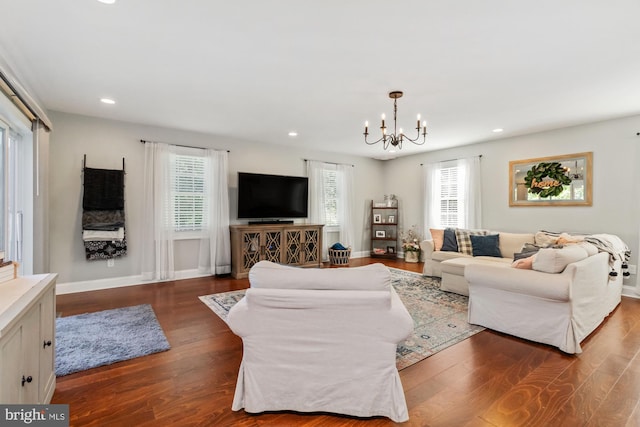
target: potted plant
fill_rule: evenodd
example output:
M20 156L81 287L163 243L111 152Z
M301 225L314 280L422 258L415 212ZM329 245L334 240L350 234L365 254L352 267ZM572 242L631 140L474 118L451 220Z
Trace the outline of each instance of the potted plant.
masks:
M402 247L404 252L405 262L410 262L415 263L419 262L420 258L421 249L420 248L420 235L416 229L416 225L412 225L408 231L402 233Z

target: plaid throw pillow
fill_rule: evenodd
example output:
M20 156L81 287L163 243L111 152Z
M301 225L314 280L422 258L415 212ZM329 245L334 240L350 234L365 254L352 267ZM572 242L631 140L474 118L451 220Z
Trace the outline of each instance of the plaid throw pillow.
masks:
M471 239L470 236L473 235L487 235L487 230L472 230L460 229L456 228L455 232L458 245L458 252L468 255L473 255Z

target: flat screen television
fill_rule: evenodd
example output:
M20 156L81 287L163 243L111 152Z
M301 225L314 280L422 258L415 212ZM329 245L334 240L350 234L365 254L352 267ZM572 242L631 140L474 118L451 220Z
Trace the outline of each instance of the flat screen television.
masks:
M306 218L308 214L308 177L274 175L238 172L238 219L252 219L271 220L285 218Z

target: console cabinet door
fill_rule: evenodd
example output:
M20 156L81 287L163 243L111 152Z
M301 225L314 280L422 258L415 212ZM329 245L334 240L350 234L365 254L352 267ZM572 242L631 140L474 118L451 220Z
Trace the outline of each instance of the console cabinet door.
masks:
M302 230L298 229L290 229L285 231L285 259L284 263L290 265L302 265L304 258L303 248L302 244L303 234Z
M39 355L38 349L40 314L38 305L36 305L18 322L0 343L0 404L38 403L39 383L38 361Z
M18 404L23 402L22 395L21 377L22 371L22 340L23 336L22 325L16 325L0 342L0 381L0 404Z
M49 403L55 390L55 304L55 289L52 288L46 292L41 301L40 306L40 335L38 343L38 350L40 354L39 367L39 388L38 399L39 403Z
M36 304L23 319L23 346L22 355L24 362L21 383L23 376L25 380L23 388L23 402L34 402L41 403L39 399L40 382L39 371L39 361L41 353L40 348L40 314L40 304Z
M304 229L304 264L321 264L321 259L322 243L321 228L315 227L314 228Z
M282 249L283 231L280 229L267 229L262 232L261 239L264 248L261 259L277 263L282 263L282 255L283 251Z

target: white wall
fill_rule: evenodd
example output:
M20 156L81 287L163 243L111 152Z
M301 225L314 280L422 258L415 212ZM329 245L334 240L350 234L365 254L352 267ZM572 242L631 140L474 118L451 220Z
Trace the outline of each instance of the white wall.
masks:
M356 224L356 241L353 253L368 252L370 227L369 210L371 200L382 200L384 194L395 193L400 201L399 228L406 229L413 224L422 225L421 188L421 163L425 163L482 154L483 228L516 232L543 229L595 233L600 232L618 234L633 250L632 262L640 262L638 255L640 224L640 137L635 135L640 129L640 116L619 119L420 154L383 162L365 158L276 146L212 135L100 119L57 112L52 112L50 116L54 124L50 145L50 271L59 273L59 283L86 281L140 275L140 224L144 221L141 202L144 147L138 140L143 139L229 150L230 214L234 223L237 198L237 171L305 175L304 158L355 164ZM508 207L508 161L580 152L594 151L594 178L593 207ZM89 167L104 168L119 168L125 156L127 173L125 189L129 255L116 261L114 268L108 268L105 261L86 261L81 236L82 162L85 153ZM196 267L197 245L195 241L179 241L176 253L176 270L188 270ZM353 143L362 143L355 137Z
M631 263L640 262L638 257L640 218L640 136L635 136L640 129L640 116L625 118L493 141L445 150L435 151L388 161L385 170L385 192L397 193L404 208L401 214L401 220L405 225L417 224L422 225L421 189L420 185L421 169L420 164L457 158L481 155L483 210L483 228L506 231L534 231L542 229L559 231L615 234L621 237L632 250ZM583 152L593 151L593 207L508 207L509 161ZM624 283L632 286L637 278L631 277Z
M370 199L382 199L382 174L383 162L366 158L263 144L224 137L101 119L52 111L50 117L55 125L50 142L50 238L51 244L50 271L59 273L58 283L79 282L112 278L136 276L140 274L141 246L142 203L144 155L144 147L140 139L229 150L230 217L236 223L237 189L237 171L305 176L305 158L330 162L354 164L355 168L356 220L356 242L353 249L355 253L369 250L369 241L365 231ZM127 256L115 260L115 266L110 269L105 261L86 261L81 236L82 190L82 159L87 154L87 167L114 169L121 168L124 156L126 167L125 190L125 207L128 248ZM175 270L188 270L197 268L198 244L194 241L177 241ZM354 143L361 143L355 136Z

